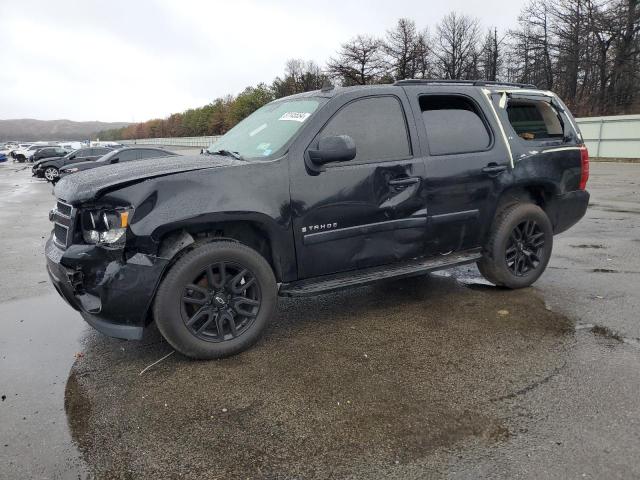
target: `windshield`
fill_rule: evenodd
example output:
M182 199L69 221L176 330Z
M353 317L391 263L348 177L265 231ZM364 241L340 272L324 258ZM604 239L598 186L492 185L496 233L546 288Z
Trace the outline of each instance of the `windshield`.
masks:
M210 154L220 151L235 152L245 159L266 158L279 151L294 135L317 108L323 99L315 98L308 98L299 100L281 101L268 104L259 109L238 124L207 149Z

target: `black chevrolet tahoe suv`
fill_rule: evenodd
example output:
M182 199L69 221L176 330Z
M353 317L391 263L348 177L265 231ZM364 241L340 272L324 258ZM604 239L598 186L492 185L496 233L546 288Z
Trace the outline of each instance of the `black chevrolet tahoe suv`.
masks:
M490 282L509 288L529 287L543 272L551 255L553 236L574 225L587 211L588 154L572 115L557 96L529 85L482 82L407 80L390 85L330 88L278 99L255 111L200 155L123 163L67 176L56 185L57 206L49 215L54 227L46 247L47 269L57 291L94 327L107 335L127 339L141 339L145 327L154 319L160 332L175 349L193 358L216 358L240 352L257 341L276 308L277 296L313 295L385 279L408 277L473 262Z

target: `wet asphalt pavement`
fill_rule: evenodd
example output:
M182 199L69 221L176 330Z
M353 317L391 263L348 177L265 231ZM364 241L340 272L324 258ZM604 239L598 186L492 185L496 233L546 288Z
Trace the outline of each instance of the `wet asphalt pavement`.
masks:
M6 251L0 263L0 478L413 478L640 478L640 254L640 164L594 164L589 187L593 202L585 219L571 230L555 238L554 252L548 270L533 288L508 292L485 284L474 267L303 299L281 299L278 312L262 340L248 352L220 361L196 362L174 353L141 374L145 368L173 351L152 328L141 343L110 339L91 330L55 293L46 280L42 249L50 228L46 214L53 204L50 187L11 165L0 165L0 226Z

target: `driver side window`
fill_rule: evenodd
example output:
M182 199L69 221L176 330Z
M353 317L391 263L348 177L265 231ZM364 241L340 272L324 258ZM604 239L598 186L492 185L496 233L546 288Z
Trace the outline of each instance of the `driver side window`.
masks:
M398 99L393 96L383 96L379 97L368 97L355 100L342 107L327 123L320 134L319 138L342 135L348 135L354 140L356 147L356 157L348 163L370 163L407 158L411 156L411 150L404 111Z

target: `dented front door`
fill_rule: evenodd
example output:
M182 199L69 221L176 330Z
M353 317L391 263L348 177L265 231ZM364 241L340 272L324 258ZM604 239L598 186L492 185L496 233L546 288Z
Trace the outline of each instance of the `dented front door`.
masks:
M408 109L406 99L395 95L370 95L366 97L347 98L334 108L334 112L308 147L312 149L322 135L349 135L354 139L358 156L352 161L326 166L325 170L318 173L309 170L302 159L292 159L291 195L294 233L299 279L390 263L419 256L424 252L426 221L423 190L424 164L418 153L414 154L416 138L414 125L407 121L405 113Z

